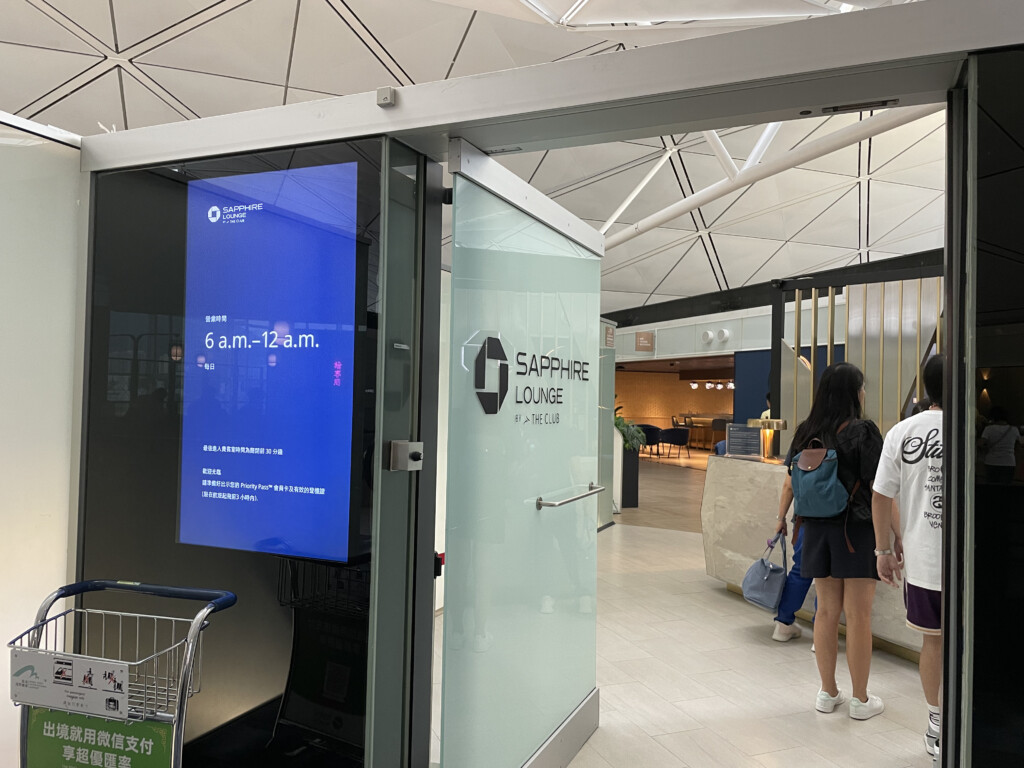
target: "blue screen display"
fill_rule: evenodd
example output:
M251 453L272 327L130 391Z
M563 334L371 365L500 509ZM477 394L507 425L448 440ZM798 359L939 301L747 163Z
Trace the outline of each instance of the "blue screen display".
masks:
M337 561L348 560L355 324L357 163L350 163L190 181L188 196L184 378L179 523L179 542Z

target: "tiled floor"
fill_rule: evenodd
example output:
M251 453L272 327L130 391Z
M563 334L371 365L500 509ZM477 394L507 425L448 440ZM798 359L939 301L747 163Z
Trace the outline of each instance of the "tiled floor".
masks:
M569 768L931 768L921 737L927 716L915 665L881 652L874 653L870 689L885 700L886 713L863 723L849 719L845 705L829 716L816 713L813 706L819 682L809 636L783 644L771 641L772 616L750 605L705 574L701 534L685 529L699 526L699 496L704 474L645 462L641 466L641 508L598 536L598 649L597 678L601 699L601 725ZM434 736L431 760L439 761L440 660L440 617L435 638ZM840 686L849 691L849 677L842 654L838 674ZM696 494L696 511L681 499Z

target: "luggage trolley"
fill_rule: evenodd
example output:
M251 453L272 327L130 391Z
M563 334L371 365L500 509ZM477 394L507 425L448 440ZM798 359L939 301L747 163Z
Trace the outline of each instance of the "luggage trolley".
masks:
M23 706L21 728L21 768L78 768L83 765L104 768L181 768L186 701L200 689L202 634L212 613L234 606L237 597L228 591L171 587L124 581L90 580L61 587L46 598L37 612L35 624L8 644L11 655L11 700ZM206 603L192 619L78 608L72 608L49 617L50 609L60 599L108 589L154 596L194 600Z

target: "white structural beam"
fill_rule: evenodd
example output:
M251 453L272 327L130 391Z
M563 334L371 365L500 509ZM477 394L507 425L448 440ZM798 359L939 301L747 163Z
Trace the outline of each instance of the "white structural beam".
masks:
M679 147L670 147L664 151L662 155L638 184L634 188L606 221L599 230L600 234L605 234L619 217L628 207L653 178L662 167L669 161L674 153L678 151Z
M1024 4L1018 0L987 0L973 4L955 0L932 0L855 13L839 13L820 18L474 76L398 88L395 106L379 108L373 92L83 138L83 164L86 171L125 167L388 133L435 159L444 160L451 136L462 136L487 153L540 150L796 119L863 102L897 98L901 106L944 102L969 52L1019 44L1024 22Z
M778 132L781 126L781 122L774 122L766 125L758 141L753 149L744 164L743 171L760 163Z
M715 130L709 130L703 132L704 139L709 145L718 161L728 178L732 179L735 178L739 171L735 163L718 134Z
M832 153L843 148L927 116L943 109L945 105L937 104L887 111L845 127L819 139L794 148L776 159L744 169L734 178L722 180L703 189L691 196L645 218L606 239L605 247L607 251L726 195L769 177Z

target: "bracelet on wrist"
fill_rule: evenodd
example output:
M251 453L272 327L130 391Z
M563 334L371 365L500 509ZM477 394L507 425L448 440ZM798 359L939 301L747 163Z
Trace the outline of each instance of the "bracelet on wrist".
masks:
M892 555L892 549L874 549L874 553L876 557L887 555Z

